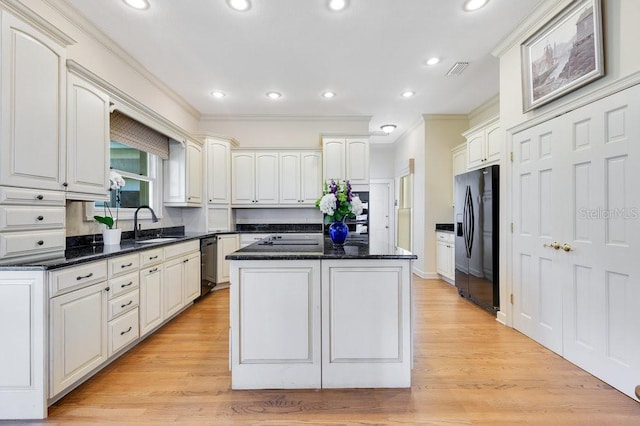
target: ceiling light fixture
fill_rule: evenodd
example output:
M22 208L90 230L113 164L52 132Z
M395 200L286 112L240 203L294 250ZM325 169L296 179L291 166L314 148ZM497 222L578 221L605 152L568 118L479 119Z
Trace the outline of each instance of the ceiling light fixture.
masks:
M222 99L222 98L226 97L226 94L224 92L217 90L215 90L210 93L210 95L213 97L218 99Z
M251 8L251 4L250 0L227 0L228 5L233 9L237 11L246 11L250 9Z
M334 98L336 95L336 93L331 91L327 91L323 93L322 92L322 97L329 99Z
M346 8L348 4L348 0L328 0L328 8L334 11L340 11Z
M440 62L440 58L436 57L432 57L425 61L425 65L430 66L438 64Z
M409 90L406 91L405 91L400 95L404 98L409 98L414 96L416 92Z
M272 91L268 92L266 94L267 97L273 100L277 100L281 98L282 96L282 94L278 92Z
M388 134L389 134L395 130L397 126L393 124L385 124L380 127L382 131Z
M140 10L144 10L149 8L150 6L148 0L123 0L125 4L126 4L131 7Z
M467 0L464 4L463 9L468 12L475 11L485 6L488 2L488 0Z

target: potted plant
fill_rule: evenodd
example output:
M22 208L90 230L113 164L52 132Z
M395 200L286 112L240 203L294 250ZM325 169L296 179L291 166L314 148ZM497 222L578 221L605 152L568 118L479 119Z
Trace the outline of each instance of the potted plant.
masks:
M324 223L329 225L329 235L333 243L338 246L343 245L348 235L348 228L344 221L347 217L354 218L358 215L362 214L363 209L363 205L359 197L353 194L350 182L348 180L339 181L333 180L324 183L323 196L316 201L315 205L324 215Z
M110 178L110 191L115 191L115 208L116 214L114 219L108 202L104 202L104 216L99 216L95 215L93 219L106 226L103 230L103 245L115 245L120 244L121 238L121 229L117 229L118 221L118 217L120 201L120 189L126 185L126 183L122 176L111 169L109 180Z

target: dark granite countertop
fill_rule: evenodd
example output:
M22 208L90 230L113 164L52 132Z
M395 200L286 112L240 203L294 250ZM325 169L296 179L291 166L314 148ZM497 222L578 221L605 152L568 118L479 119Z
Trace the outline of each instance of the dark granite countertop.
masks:
M51 270L109 258L177 243L223 234L234 234L237 232L214 232L212 233L183 233L179 234L163 233L160 237L167 238L175 238L169 240L153 243L142 243L131 240L123 240L120 245L108 246L100 244L79 246L66 249L63 257L51 259L0 265L0 270ZM149 239L157 238L156 235L151 235L144 238Z
M273 240L273 244L265 244L264 240L252 244L226 256L226 260L301 260L334 259L417 259L417 256L408 251L397 247L384 244L377 244L357 235L349 236L343 247L335 247L328 237L320 235L306 236L304 240L298 239L289 243L284 235L280 240Z

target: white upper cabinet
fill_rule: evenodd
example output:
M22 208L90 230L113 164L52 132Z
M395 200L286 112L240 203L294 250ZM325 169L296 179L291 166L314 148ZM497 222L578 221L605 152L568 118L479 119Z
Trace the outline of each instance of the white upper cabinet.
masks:
M169 147L169 159L164 161L164 203L166 206L183 207L200 207L202 203L203 187L203 161L202 146L191 141L187 141L184 145L171 139Z
M2 60L0 64L1 98L0 184L4 185L39 189L64 190L65 162L64 150L65 130L65 49L44 34L5 11L0 11L1 21L1 54Z
M258 151L238 151L232 153L232 204L243 205L273 205L278 204L279 162L278 153L269 151L262 152Z
M467 169L472 170L500 162L501 148L504 137L504 133L500 127L499 118L495 117L481 125L470 130L462 135L467 139Z
M280 191L279 200L280 204L301 205L314 205L316 200L320 197L322 189L321 172L321 153L318 151L288 151L280 153Z
M230 143L226 141L222 141L214 139L206 139L207 161L207 191L209 204L229 204L231 200L230 193L231 170L230 161Z
M369 185L369 140L366 138L323 138L323 177L325 181L331 179L348 180L354 185Z
M109 186L108 174L109 154L109 99L108 95L93 85L73 74L67 73L67 174L67 198L84 200L103 199L107 197Z

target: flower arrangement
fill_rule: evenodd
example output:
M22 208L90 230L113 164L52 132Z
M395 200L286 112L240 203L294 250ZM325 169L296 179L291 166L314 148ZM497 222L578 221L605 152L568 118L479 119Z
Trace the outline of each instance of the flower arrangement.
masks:
M358 196L353 195L351 185L348 181L337 181L333 179L324 183L323 196L316 201L315 205L324 215L324 223L328 224L335 221L344 221L345 217L354 218L358 215L362 214L363 208L363 204Z
M120 200L120 189L126 185L124 178L118 173L112 170L109 177L110 181L110 191L116 191L115 196L115 207L116 213L114 221L113 215L108 202L104 202L104 216L94 216L94 219L100 223L105 225L108 229L113 229L114 225L117 229Z

